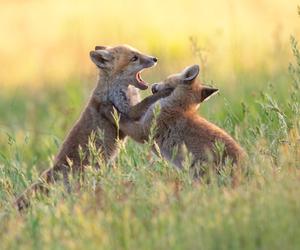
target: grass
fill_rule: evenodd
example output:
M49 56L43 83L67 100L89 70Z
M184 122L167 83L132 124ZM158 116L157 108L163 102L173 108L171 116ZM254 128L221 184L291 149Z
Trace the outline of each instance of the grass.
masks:
M245 171L238 176L238 183L232 188L230 175L225 172L220 176L210 173L210 182L196 182L191 179L187 170L180 172L171 167L167 162L149 155L148 145L138 145L130 140L122 150L113 168L103 167L98 173L91 168L87 171L87 177L81 190L68 196L60 185L54 186L50 197L37 197L29 211L22 215L18 214L11 205L12 198L38 177L38 171L47 167L58 148L65 133L77 116L87 96L88 91L82 91L76 83L60 88L43 87L35 92L19 90L12 92L1 93L0 174L0 249L7 249L195 249L296 249L300 244L299 213L300 209L299 192L300 185L299 106L300 95L299 86L299 53L296 47L296 41L292 40L296 62L290 66L290 77L277 80L259 90L260 84L237 88L237 93L226 92L202 105L202 114L232 133L246 149L250 159ZM249 94L244 88L250 88L255 93ZM283 83L285 90L280 90Z
M220 95L214 97L200 107L201 114L226 130L236 138L249 154L249 160L242 172L232 177L229 172L230 166L220 175L210 173L201 181L193 181L187 168L179 172L164 160L149 154L149 145L140 145L130 140L125 145L121 145L121 151L113 167L103 166L100 171L95 171L92 166L88 168L85 179L80 190L68 195L60 184L51 187L51 195L47 197L35 197L29 210L20 215L11 205L13 198L38 177L38 173L49 166L66 133L78 116L91 91L91 85L81 84L87 81L71 80L69 84L52 86L42 85L38 87L22 86L0 89L0 249L266 249L298 249L300 245L300 119L300 56L296 39L292 37L290 41L292 50L291 64L278 66L271 74L260 65L254 69L235 68L235 84L231 84L231 77L218 79L215 83L220 89ZM192 40L192 46L201 63L206 64L206 57L198 46L196 40ZM205 79L214 79L211 65L206 66ZM235 178L234 187L231 178Z

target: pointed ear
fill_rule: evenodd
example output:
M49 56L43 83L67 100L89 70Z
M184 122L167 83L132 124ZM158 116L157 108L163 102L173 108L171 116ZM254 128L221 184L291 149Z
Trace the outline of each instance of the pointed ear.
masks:
M199 65L194 65L190 66L185 69L184 70L181 75L181 79L182 79L184 83L190 84L195 80L198 75L200 71L200 69Z
M107 46L95 46L95 50L103 50L107 49Z
M95 63L98 68L100 68L104 69L109 67L111 63L112 59L112 57L111 53L107 50L103 49L104 50L100 50L90 51L90 56L91 60Z
M201 95L201 102L202 102L209 99L212 95L216 94L219 90L219 89L206 86L204 86L203 88L202 86Z

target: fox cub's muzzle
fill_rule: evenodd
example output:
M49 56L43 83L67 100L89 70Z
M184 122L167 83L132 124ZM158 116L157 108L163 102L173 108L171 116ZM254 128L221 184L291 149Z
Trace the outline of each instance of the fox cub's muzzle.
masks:
M175 88L166 84L160 83L154 83L151 88L152 94L154 94L158 92L165 91L171 93Z
M158 88L158 84L156 83L152 85L151 90L153 94L157 93L159 91Z
M144 68L146 68L153 67L155 64L156 66L156 64L158 60L156 57L148 56L143 56L145 57L141 57L141 66L142 64Z

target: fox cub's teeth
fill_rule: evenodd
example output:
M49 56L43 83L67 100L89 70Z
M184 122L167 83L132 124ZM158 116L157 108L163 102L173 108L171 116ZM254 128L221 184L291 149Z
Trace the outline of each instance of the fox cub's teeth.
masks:
M141 74L139 71L136 76L137 80L142 83L144 83L146 82L142 79Z

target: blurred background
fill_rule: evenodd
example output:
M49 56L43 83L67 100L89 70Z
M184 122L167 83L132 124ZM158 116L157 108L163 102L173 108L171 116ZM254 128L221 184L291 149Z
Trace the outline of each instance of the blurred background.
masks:
M145 73L144 77L149 81L155 81L188 65L195 63L200 63L203 71L202 77L209 81L217 81L220 85L230 83L232 88L244 78L245 72L262 75L266 78L273 78L282 71L286 71L290 57L289 38L291 34L297 36L300 31L299 19L297 15L297 0L212 0L208 1L200 0L192 0L178 1L172 0L153 0L149 1L131 0L96 1L92 0L38 0L1 0L0 5L0 86L23 86L60 85L80 81L93 85L96 71L89 59L88 53L96 45L115 45L125 43L137 48L143 52L155 55L160 59L157 67ZM247 74L248 80L257 79L251 74Z

